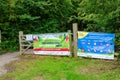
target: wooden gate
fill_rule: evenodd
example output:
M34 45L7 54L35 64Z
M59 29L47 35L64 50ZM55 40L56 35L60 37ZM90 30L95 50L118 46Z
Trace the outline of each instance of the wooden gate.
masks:
M19 38L20 50L20 55L27 52L32 46L33 48L33 42L27 41L26 39L26 35L23 34L23 31L20 31L19 34ZM33 51L29 51L29 53L33 53Z

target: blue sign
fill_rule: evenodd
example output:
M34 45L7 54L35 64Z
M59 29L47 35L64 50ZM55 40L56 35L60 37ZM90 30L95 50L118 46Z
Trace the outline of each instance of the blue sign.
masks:
M78 32L78 56L89 57L97 58L110 59L114 59L114 40L115 36L114 34L104 33L89 32Z

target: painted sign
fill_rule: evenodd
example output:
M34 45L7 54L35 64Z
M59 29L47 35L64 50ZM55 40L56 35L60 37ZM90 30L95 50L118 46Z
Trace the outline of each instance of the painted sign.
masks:
M28 34L24 36L26 36L26 41L34 42L33 41L33 35L32 34Z
M50 55L70 55L69 44L69 37L68 33L57 33L51 34L53 33L49 34L43 34L33 35L34 45L34 52L35 54Z
M96 58L109 59L114 59L114 41L115 35L113 34L103 33L89 32L78 32L78 54L76 55L86 57Z

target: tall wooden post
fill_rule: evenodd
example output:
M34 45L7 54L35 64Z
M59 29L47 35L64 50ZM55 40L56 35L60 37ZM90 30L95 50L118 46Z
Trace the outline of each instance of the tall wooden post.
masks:
M68 57L72 57L72 52L73 54L72 49L72 43L71 34L71 30L68 30L69 40L70 47L69 45L70 52L70 56Z
M22 53L23 48L22 43L23 31L19 31L19 39L20 51L20 56Z
M73 23L73 38L74 50L74 57L77 57L77 52L78 44L77 46L78 42L77 44L78 40L77 42L78 38L77 34L78 30L78 24L77 23Z

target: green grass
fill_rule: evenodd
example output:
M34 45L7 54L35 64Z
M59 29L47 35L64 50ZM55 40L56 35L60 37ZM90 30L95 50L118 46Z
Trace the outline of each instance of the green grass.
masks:
M93 59L82 59L80 58L76 59L67 57L63 57L41 56L23 56L21 60L13 62L7 66L10 69L9 73L8 73L3 76L2 76L0 80L119 80L120 78L120 68L118 62L114 61L97 60ZM115 63L117 64L114 64Z

